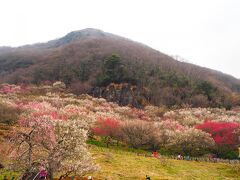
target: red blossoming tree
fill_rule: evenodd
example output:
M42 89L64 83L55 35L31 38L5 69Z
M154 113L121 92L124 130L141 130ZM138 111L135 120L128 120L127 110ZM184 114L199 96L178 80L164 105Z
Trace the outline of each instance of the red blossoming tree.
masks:
M239 136L237 132L237 131L240 127L240 125L239 123L231 122L221 122L205 121L204 123L196 126L197 129L200 129L211 134L217 145L227 145L235 147L235 146L239 144Z
M196 126L197 129L200 129L206 132L210 133L214 140L217 145L216 153L220 156L224 158L237 158L237 147L240 143L240 123L232 122L221 122L205 121L204 123Z
M118 120L111 118L98 118L98 119L95 125L92 129L92 130L94 134L99 136L104 137L104 139L107 145L108 148L109 144L113 138L114 139L119 140L120 138L120 122Z

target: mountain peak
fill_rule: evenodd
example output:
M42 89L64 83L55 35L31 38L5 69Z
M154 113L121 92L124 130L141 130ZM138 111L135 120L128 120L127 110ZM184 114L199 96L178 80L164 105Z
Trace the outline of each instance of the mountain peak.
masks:
M87 37L103 37L109 34L101 30L92 28L86 28L81 30L73 31L67 34L63 37L52 41L49 41L51 47L56 47L73 42Z
M75 31L71 31L74 32L80 32L85 33L83 32L94 33L103 33L103 31L99 29L93 28L86 28L84 29L79 30Z
M101 36L105 34L102 30L91 28L86 28L86 29L75 31L73 31L69 33L65 36L62 38L67 37L72 37L77 38L85 36Z

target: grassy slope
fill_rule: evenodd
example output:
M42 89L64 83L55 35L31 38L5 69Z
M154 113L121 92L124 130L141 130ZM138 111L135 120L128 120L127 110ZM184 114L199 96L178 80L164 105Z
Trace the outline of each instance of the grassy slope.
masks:
M216 163L198 162L168 159L156 159L152 157L148 157L138 156L137 153L124 150L100 147L91 144L90 148L96 162L101 166L101 170L91 175L97 179L120 180L136 180L145 179L146 174L151 176L152 180L167 179L225 179L240 179L240 171L238 171L232 166L228 164ZM0 180L6 175L10 178L13 174L17 178L18 173L14 172L4 171L0 170Z
M138 156L136 153L123 151L121 150L109 149L100 147L92 146L91 150L95 158L97 163L101 166L101 170L93 175L96 177L103 179L106 177L109 179L125 179L123 180L132 179L144 179L147 173L151 178L155 180L160 179L240 179L240 172L236 171L231 165L219 163L193 162L185 161L181 160L181 161L170 159L163 159L161 160L149 157Z

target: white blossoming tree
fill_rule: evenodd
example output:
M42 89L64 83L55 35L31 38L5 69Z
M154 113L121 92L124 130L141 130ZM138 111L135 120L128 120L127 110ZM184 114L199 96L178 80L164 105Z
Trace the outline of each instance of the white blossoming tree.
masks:
M197 156L206 154L210 149L214 147L215 144L213 139L211 138L210 134L204 132L200 130L194 128L191 128L181 131L178 130L173 133L172 134L167 145L166 145L171 152L184 154L185 155Z

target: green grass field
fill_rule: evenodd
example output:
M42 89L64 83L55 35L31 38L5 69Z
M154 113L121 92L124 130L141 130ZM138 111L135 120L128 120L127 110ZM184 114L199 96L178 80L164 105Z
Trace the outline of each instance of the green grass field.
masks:
M135 180L145 179L145 176L148 175L154 180L167 179L201 179L205 180L224 179L240 179L240 166L220 163L216 163L200 162L179 160L169 159L164 158L158 159L151 157L146 157L137 155L137 153L122 149L101 147L93 145L90 145L90 149L95 159L96 163L100 165L101 169L93 174L90 174L95 178L99 179L118 180ZM9 179L13 174L17 175L17 173L10 172L4 171L0 171L0 180L2 180L4 175L8 175Z
M94 174L94 177L97 177L101 179L105 178L115 180L120 179L124 180L131 179L144 179L145 176L148 175L154 180L163 179L221 179L240 179L240 168L229 164L217 163L200 162L179 160L169 159L158 159L151 157L147 157L139 156L135 153L126 151L101 147L92 146L91 150L96 161L101 167L100 171Z

